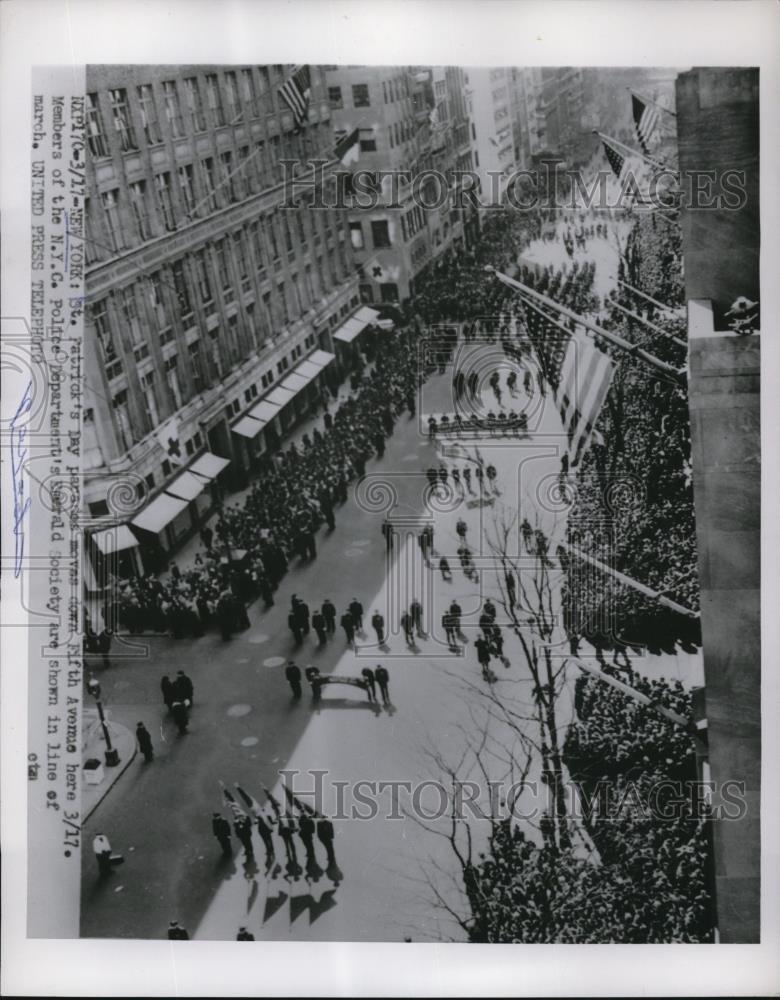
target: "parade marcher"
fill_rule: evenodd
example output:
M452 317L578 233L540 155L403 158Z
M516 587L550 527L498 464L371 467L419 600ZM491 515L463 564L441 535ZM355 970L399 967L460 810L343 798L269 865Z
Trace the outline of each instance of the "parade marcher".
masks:
M143 755L146 762L152 762L154 755L151 737L143 722L138 722L136 729L136 737L139 750Z
M496 608L494 604L489 597L484 603L483 607L483 611L485 615L489 616L490 622L495 621L496 615Z
M298 860L294 842L293 835L296 831L296 827L291 816L289 815L279 817L278 826L278 832L284 844L289 864L297 866Z
M168 940L190 940L188 931L175 920L170 920L167 934Z
M332 822L325 817L321 817L317 821L316 827L317 837L325 847L327 854L328 866L336 866L336 860L333 843L334 839L334 830Z
M471 482L471 469L469 466L465 466L463 473L463 479L470 494L473 493Z
M298 817L298 834L303 844L306 855L306 865L308 871L317 864L316 855L314 844L314 838L316 831L316 826L312 817L305 812L301 812Z
M516 585L514 573L510 569L506 569L504 576L510 610L513 609L516 603Z
M326 645L327 639L325 619L321 612L315 611L311 619L312 627L318 638L319 645L322 646Z
M275 849L272 834L272 822L271 818L258 812L255 817L259 835L263 842L266 854L266 865L268 869L275 858Z
M190 707L194 702L194 687L192 682L188 676L181 670L179 670L173 683L174 689L174 695L177 700L188 702Z
M289 660L285 670L285 676L291 689L293 696L296 700L301 698L302 694L301 683L301 670L293 660Z
M384 626L385 624L383 616L376 609L371 620L372 625L377 635L378 642L380 646L384 644Z
M531 555L533 551L532 547L533 530L527 518L524 518L521 524L521 532L526 550Z
M369 702L376 703L376 685L374 672L370 668L366 667L362 669L361 673L365 681Z
M389 673L383 665L379 664L374 671L374 675L382 696L383 704L387 705L390 703L389 694Z
M188 711L185 703L181 701L177 700L172 703L171 709L171 713L176 724L180 735L185 735L188 731Z
M236 941L254 941L255 939L254 935L248 931L245 926L241 926L238 930L236 937Z
M335 622L336 618L336 608L330 600L326 598L321 607L321 612L324 618L327 633L331 635L335 634L336 626Z
M252 825L249 817L245 814L239 814L234 821L233 827L236 837L241 843L244 849L246 858L249 859L254 857L253 847L251 834L252 832Z
M308 604L303 600L298 598L293 595L293 613L301 631L304 636L309 634L310 629L310 612Z
M442 614L442 626L444 630L446 638L450 647L454 647L457 645L455 628L452 620L452 616L448 611Z
M490 653L490 644L486 638L480 637L475 642L475 648L482 671L483 676L486 680L489 675L488 670L491 658Z
M443 580L450 582L453 578L449 563L446 557L442 556L439 561L439 566Z
M355 598L353 598L349 605L348 609L352 617L357 632L362 631L363 625L363 605Z
M232 854L230 823L218 812L212 813L212 830L222 849L224 855L228 856Z
M465 541L466 536L467 532L467 524L464 519L460 518L456 524L456 532L461 539Z
M411 646L414 645L414 639L413 624L411 616L408 612L404 612L401 616L400 623L404 633L407 644Z
M423 636L422 616L423 612L422 606L416 597L411 603L409 611L413 625L416 630L419 637Z
M341 616L340 623L345 633L348 645L352 646L354 642L355 632L355 625L354 620L350 612L348 610Z
M320 673L319 669L310 665L305 668L305 676L311 687L312 693L312 698L314 702L319 702L321 698L321 686L318 680Z
M161 680L160 686L166 707L170 712L174 699L174 687L168 676L164 675Z

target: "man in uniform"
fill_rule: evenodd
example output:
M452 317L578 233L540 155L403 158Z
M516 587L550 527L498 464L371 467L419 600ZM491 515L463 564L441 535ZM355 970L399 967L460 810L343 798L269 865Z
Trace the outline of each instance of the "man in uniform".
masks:
M146 762L151 762L154 756L152 743L150 734L142 722L137 722L136 735L139 750L143 755Z
M371 622L377 636L378 642L380 646L384 644L384 619L377 608L372 617Z
M272 834L272 820L261 812L257 812L256 817L258 832L263 842L266 854L266 869L268 870L275 857L275 851Z
M449 612L445 612L442 616L442 624L449 647L456 647L456 635L454 626L452 620L452 616Z
M230 826L229 822L218 812L214 812L212 816L212 830L222 849L224 855L228 856L232 854Z
M301 698L302 693L301 684L301 673L300 669L294 661L290 659L285 669L285 676L290 686L293 696L296 700Z
M189 940L189 936L188 932L184 927L180 926L176 920L169 921L169 926L167 936L169 940Z
M415 598L410 605L410 614L414 628L416 629L418 636L423 637L422 618L422 607L418 599Z
M322 605L321 612L324 618L326 630L328 634L333 635L335 631L336 608L330 600L326 598Z
M189 677L181 670L179 670L174 681L174 695L181 701L189 701L190 707L194 702L194 689L193 684Z
M334 830L332 822L324 816L318 819L316 826L317 837L325 847L327 854L328 866L336 866L336 859L333 845L334 835Z
M406 641L409 646L414 644L413 624L411 616L406 610L401 616L400 623L405 635Z
M487 680L490 660L490 645L487 639L481 636L475 642L475 647L478 657L478 661L482 670L483 677Z
M317 635L320 647L326 645L327 639L325 622L325 618L320 611L315 611L311 620L312 627Z
M314 836L316 828L314 821L308 813L302 812L298 818L298 832L306 853L307 871L317 864L316 855L314 845Z
M354 642L355 628L354 620L350 612L346 611L342 616L340 620L340 624L344 630L347 640L348 645L352 646Z
M355 598L353 598L349 605L348 610L352 617L356 631L361 631L363 626L363 605Z
M242 814L236 817L234 824L234 832L244 848L246 858L250 859L254 857L253 847L251 838L252 826L248 816Z
M374 672L370 668L366 667L362 669L361 673L366 683L366 688L368 695L369 702L374 703L376 702L376 685Z
M379 686L383 702L383 704L388 705L389 703L389 674L387 670L383 665L378 664L374 672L375 677Z

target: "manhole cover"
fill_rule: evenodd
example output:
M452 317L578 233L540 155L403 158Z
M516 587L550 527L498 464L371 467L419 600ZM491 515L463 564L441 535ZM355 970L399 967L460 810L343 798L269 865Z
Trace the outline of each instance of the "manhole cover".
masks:
M249 637L249 642L253 644L262 644L268 641L269 637L270 636L266 634L260 633Z
M274 656L267 658L263 661L263 665L266 667L272 668L280 666L285 663L285 658L281 656Z
M235 704L228 709L226 714L231 717L241 717L251 712L252 706L248 704Z
M250 736L246 737L240 741L241 745L245 747L250 747L255 746L259 741L258 737Z

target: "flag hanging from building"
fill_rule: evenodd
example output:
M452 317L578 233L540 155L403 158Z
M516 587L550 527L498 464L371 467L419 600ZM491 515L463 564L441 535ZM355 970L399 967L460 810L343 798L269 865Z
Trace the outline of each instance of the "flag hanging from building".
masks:
M360 134L360 129L356 127L351 131L338 140L334 150L334 154L344 166L348 166L357 161L359 156Z
M660 138L660 110L654 105L647 103L632 93L632 107L634 126L639 144L645 153L649 155L651 151L658 145Z
M296 127L299 131L307 120L311 86L311 77L309 65L304 65L295 68L291 75L278 89L279 95L291 109L295 122Z
M157 430L156 435L158 442L166 454L166 456L172 466L178 466L182 465L184 460L181 451L181 446L179 434L179 425L176 417L172 417L163 424Z
M608 355L601 351L590 337L578 330L574 332L569 340L561 368L559 381L555 396L568 444L567 451L570 466L576 466L587 449L595 431L595 426L610 387L616 366Z
M650 179L648 165L638 156L627 156L618 151L608 140L602 137L602 142L607 159L614 175L623 187L621 198L624 193L631 204L640 205L651 205L646 193Z

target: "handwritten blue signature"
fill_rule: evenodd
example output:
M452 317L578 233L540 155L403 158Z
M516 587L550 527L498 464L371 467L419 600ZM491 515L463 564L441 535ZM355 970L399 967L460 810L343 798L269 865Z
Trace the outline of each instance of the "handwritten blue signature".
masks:
M26 388L21 401L11 422L11 458L13 482L15 554L14 577L20 576L24 551L24 533L22 529L24 520L30 508L31 498L25 496L24 480L22 476L24 463L27 455L27 448L23 446L27 435L25 428L16 426L18 420L32 409L32 380Z

